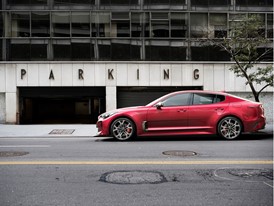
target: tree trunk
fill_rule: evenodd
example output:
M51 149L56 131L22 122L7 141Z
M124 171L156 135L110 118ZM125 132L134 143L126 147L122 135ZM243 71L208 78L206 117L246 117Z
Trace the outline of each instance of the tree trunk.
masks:
M252 91L254 98L256 102L260 102L259 97L259 93L257 92L256 91L253 84L251 83L253 82L249 82L249 85Z
M257 93L255 97L254 95L255 99L256 102L260 102L259 97L259 95Z

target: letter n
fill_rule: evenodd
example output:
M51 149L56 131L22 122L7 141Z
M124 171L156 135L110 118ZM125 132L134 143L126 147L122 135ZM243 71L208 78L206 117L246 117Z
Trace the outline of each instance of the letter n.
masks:
M169 69L165 70L167 69L164 69L164 79L169 79Z

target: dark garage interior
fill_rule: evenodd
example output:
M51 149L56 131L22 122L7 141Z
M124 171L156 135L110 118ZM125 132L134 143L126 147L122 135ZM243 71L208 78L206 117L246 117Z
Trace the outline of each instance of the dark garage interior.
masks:
M19 120L20 124L80 124L95 123L97 120L99 114L105 112L105 87L27 87L19 88L19 93L20 99L19 105L20 109Z

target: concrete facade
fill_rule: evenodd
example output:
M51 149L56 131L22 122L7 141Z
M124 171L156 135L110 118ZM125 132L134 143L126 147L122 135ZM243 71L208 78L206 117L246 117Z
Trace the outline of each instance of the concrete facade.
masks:
M184 63L148 62L89 62L51 62L47 63L43 62L36 62L26 63L15 62L11 63L0 63L0 123L16 123L19 110L18 97L18 88L21 87L84 87L101 86L106 87L106 111L116 109L117 105L117 87L124 86L158 86L162 87L175 86L202 86L204 90L223 91L238 95L245 98L249 98L251 94L249 87L245 83L245 79L236 77L234 73L229 70L231 63L218 63L214 62L202 63L190 62ZM273 87L268 87L262 95L261 99L264 104L267 120L273 122ZM262 86L256 85L257 90ZM260 65L261 67L266 65Z
M0 124L2 124L6 122L6 116L5 118L6 110L5 95L5 93L0 93Z

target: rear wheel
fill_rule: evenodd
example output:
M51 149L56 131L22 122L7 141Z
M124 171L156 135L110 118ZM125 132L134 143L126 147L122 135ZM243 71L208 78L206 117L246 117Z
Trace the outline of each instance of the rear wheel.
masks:
M114 138L120 141L125 141L130 139L134 137L136 131L134 123L129 119L127 118L117 118L111 125L111 133Z
M242 125L240 120L234 117L225 117L219 122L218 127L218 134L224 138L230 140L238 138L241 135L242 131Z

